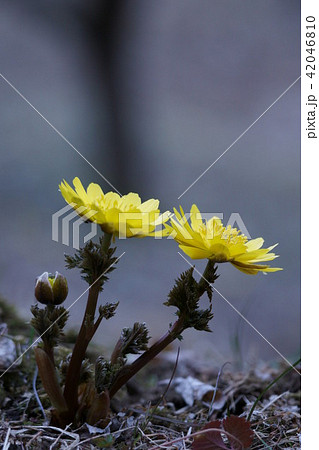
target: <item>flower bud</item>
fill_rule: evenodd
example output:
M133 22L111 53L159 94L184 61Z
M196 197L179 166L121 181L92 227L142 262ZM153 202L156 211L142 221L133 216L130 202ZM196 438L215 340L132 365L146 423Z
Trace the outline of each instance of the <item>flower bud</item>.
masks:
M43 304L60 305L66 298L68 294L68 287L66 278L56 271L55 275L44 272L41 276L37 277L36 281L35 290L35 296L38 301Z

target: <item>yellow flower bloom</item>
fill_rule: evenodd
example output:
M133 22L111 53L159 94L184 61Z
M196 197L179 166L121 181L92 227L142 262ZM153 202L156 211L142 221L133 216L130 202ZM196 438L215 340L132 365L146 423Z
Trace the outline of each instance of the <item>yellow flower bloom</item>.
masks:
M174 208L176 219L170 218L170 224L164 224L167 231L172 234L184 253L193 259L202 259L207 258L217 263L229 262L241 271L247 274L256 274L260 271L265 272L274 272L283 269L279 268L273 268L268 265L259 264L262 262L274 260L278 256L273 253L269 253L277 244L268 248L261 248L264 242L262 238L250 240L238 230L230 226L224 227L221 221L218 217L213 217L205 222L203 222L201 215L196 205L192 205L190 216L190 224L186 218L183 209L180 207L181 214Z
M159 200L151 199L142 203L138 194L132 193L122 196L114 192L109 192L104 194L99 184L91 183L88 187L86 192L80 180L76 177L73 181L74 189L64 180L59 186L62 195L67 203L71 204L76 211L87 219L100 225L103 231L123 238L128 237L139 237L163 235L163 230L155 231L155 227L164 223L169 217L169 212L160 215L159 204Z

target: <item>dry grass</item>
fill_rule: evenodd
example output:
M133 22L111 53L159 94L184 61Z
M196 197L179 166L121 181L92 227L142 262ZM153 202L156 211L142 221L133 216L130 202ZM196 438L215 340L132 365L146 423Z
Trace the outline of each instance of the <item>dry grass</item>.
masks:
M223 418L228 413L247 417L254 401L271 380L275 378L285 367L265 367L261 370L253 370L233 373L230 369L220 374L217 393L212 409L210 397L195 401L192 406L187 405L176 391L172 382L166 393L167 383L158 387L157 381L171 376L175 364L164 359L156 361L153 367L139 375L138 379L128 387L128 391L123 390L113 405L113 412L108 427L103 430L85 425L76 431L69 428L64 430L44 424L32 392L25 390L15 402L13 392L9 393L5 404L2 403L0 441L5 449L82 449L105 448L141 450L154 448L181 449L191 448L192 439L191 434L198 431L207 422L209 411L211 419ZM254 411L251 421L255 437L251 449L277 449L300 448L300 382L299 375L292 371L283 378L267 392ZM176 376L181 377L190 375L214 386L218 377L218 371L196 365L190 360L179 361ZM38 393L46 408L45 395L38 383Z

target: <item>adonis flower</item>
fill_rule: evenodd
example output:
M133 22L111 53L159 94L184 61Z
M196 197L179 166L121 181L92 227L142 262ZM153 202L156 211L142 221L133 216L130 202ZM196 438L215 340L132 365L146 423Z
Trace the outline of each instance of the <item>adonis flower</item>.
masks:
M264 272L274 272L283 269L279 268L273 268L268 265L259 264L262 262L271 261L279 256L269 252L278 245L277 244L268 248L262 248L264 240L260 238L250 240L238 230L230 226L224 227L219 217L214 217L204 222L196 205L192 205L190 216L190 224L186 218L183 210L180 206L180 213L174 208L176 219L170 218L170 224L164 224L167 231L173 235L181 250L192 259L202 259L206 258L217 263L229 262L241 271L247 274L257 274L259 271Z
M159 200L154 199L150 199L142 203L139 195L135 193L131 193L121 196L114 192L109 192L104 194L99 184L91 183L86 190L77 176L73 181L74 189L64 180L59 186L61 193L64 198L80 215L93 222L99 224L104 232L123 237L139 237L163 235L163 230L155 231L155 227L164 223L169 217L169 212L160 215L159 204Z
M51 274L45 271L41 276L37 277L36 281L35 290L35 296L38 301L43 304L60 305L66 298L68 294L68 287L66 278L58 272L55 272L55 275Z

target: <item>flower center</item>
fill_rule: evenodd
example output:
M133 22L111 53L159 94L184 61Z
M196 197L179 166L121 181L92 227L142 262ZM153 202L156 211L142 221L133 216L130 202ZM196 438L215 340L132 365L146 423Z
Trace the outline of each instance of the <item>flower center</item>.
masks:
M221 263L229 261L230 257L230 253L228 248L225 246L221 244L216 244L211 247L212 256L209 259L213 260L218 263Z

